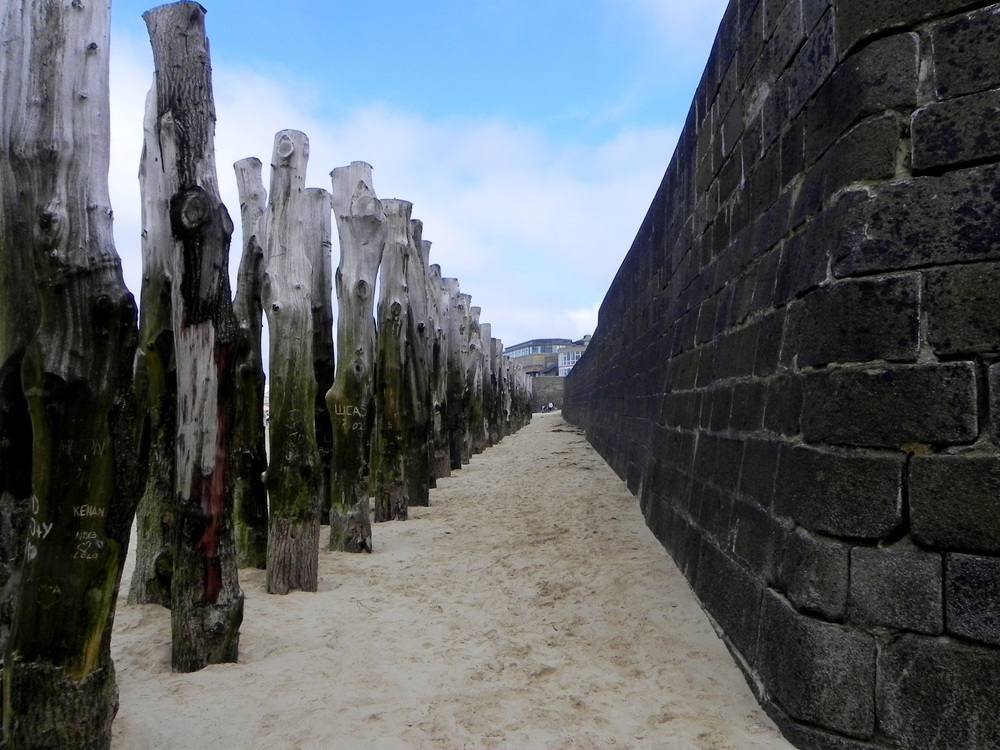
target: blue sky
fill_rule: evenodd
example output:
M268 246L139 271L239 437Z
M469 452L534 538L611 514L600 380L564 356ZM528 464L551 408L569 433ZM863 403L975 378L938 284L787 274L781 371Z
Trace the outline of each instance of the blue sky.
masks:
M506 346L537 337L579 337L594 330L597 309L632 240L669 160L727 2L721 0L495 0L479 3L427 0L421 3L293 0L280 4L258 0L205 0L217 112L216 152L223 199L238 224L239 205L231 163L248 155L269 162L274 133L287 127L302 130L311 139L308 185L329 188L329 171L357 159L372 163L377 196L411 201L444 276L455 277ZM112 198L116 219L116 241L130 289L138 296L140 274L138 169L143 104L153 71L142 12L152 6L132 0L112 1ZM239 260L238 235L233 246L233 267Z

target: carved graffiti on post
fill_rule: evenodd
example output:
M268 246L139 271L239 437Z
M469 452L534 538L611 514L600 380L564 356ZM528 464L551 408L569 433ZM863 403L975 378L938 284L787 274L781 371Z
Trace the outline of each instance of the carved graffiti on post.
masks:
M335 275L335 289L338 302L337 343L338 356L334 384L325 397L333 422L331 485L330 549L354 552L371 551L369 452L374 421L374 368L375 354L374 293L385 240L385 214L372 186L371 166L363 162L356 162L331 172L333 205L340 246L340 262ZM347 421L347 409L355 410Z

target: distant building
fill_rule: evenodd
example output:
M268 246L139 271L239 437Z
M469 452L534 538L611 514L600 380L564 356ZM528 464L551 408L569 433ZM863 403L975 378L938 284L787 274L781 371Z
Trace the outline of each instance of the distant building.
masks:
M558 372L558 354L551 354L535 353L512 358L513 362L518 365L525 374L532 378L544 376L557 376Z
M560 350L558 363L559 377L566 377L582 356L585 349L584 347L578 347L574 346Z
M529 377L565 377L579 359L589 343L591 337L589 335L576 342L570 339L535 339L506 348L504 353L517 363Z
M574 342L569 339L535 339L505 348L504 354L512 359L523 357L534 354L553 354L559 351L562 347L572 346Z
M591 335L586 335L581 341L574 342L572 346L561 348L558 353L558 368L560 377L566 377L583 355L591 339Z

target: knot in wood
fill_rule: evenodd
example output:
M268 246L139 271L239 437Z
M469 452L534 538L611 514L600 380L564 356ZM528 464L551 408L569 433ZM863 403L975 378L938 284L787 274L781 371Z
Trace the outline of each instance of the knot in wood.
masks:
M370 286L366 281L362 279L357 282L356 287L357 294L360 299L367 299L370 295Z
M195 186L174 195L171 199L170 212L172 229L175 235L182 238L197 234L199 229L211 221L211 203L205 190L199 186Z
M41 210L38 216L37 223L43 243L53 247L57 244L65 228L65 214L57 204L50 204Z
M90 42L87 46L87 51L91 54L96 53L99 48L98 42Z
M278 156L283 159L287 159L295 152L295 144L288 136L283 136L279 141L276 151Z
M56 227L59 221L59 217L57 213L52 211L46 211L41 214L38 221L39 227L43 232L50 232Z

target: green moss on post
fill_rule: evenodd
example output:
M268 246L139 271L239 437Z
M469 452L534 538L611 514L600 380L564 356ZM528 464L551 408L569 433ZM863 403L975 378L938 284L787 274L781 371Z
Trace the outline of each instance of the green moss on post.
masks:
M261 176L261 162L255 158L242 159L234 165L241 204L242 231L244 244L233 308L240 328L235 353L236 387L236 418L233 437L232 484L237 551L240 567L266 568L268 524L267 496L263 478L267 465L264 401L265 381L262 358L262 327L263 311L261 298L264 268L264 247L266 243L263 224L266 207L266 195Z
M369 507L370 487L369 456L375 417L374 395L375 325L373 314L376 276L382 259L386 228L383 208L372 187L371 166L363 162L356 162L331 172L334 213L339 235L341 255L335 278L335 288L339 306L337 329L337 348L339 352L334 383L325 398L332 423L330 549L351 552L371 551L372 535Z
M305 214L305 176L308 157L308 140L302 132L287 130L276 134L272 162L265 272L262 297L269 324L270 356L269 427L270 445L269 466L265 479L271 512L268 543L267 586L269 593L284 594L293 589L316 591L318 587L319 525L322 477L315 433L316 382L313 367L313 320L310 300L313 269L307 254L302 225Z
M388 228L380 276L380 294L378 313L375 372L376 376L375 402L376 416L375 432L371 450L372 476L375 500L374 521L406 520L408 503L407 468L407 431L405 422L407 414L405 372L406 337L408 320L408 302L406 292L406 268L409 261L410 241L409 237L411 204L405 201L392 200L383 202Z
M147 171L142 187L153 210L146 216L146 230L169 275L177 384L177 420L176 424L171 593L172 669L182 672L194 671L210 664L236 661L243 608L233 532L231 487L229 483L235 401L234 353L239 330L232 306L228 266L232 221L220 199L214 156L214 105L204 8L195 2L182 2L154 8L143 15L149 31L156 73L151 97L156 103L146 147L150 161L162 167Z
M5 4L0 21L0 38L4 39L0 86L5 95L0 117L4 153L0 158L0 285L0 320L33 323L21 334L0 333L4 437L16 442L1 458L30 458L30 499L19 522L23 542L12 626L5 650L3 676L3 747L9 748L108 748L118 699L110 653L111 624L130 527L141 480L132 375L136 338L136 307L124 284L112 237L107 181L109 140L108 61L109 3L95 2L78 7L42 1ZM27 491L22 468L4 475L5 502ZM26 95L27 91L47 93L44 99ZM31 430L22 423L26 404Z

